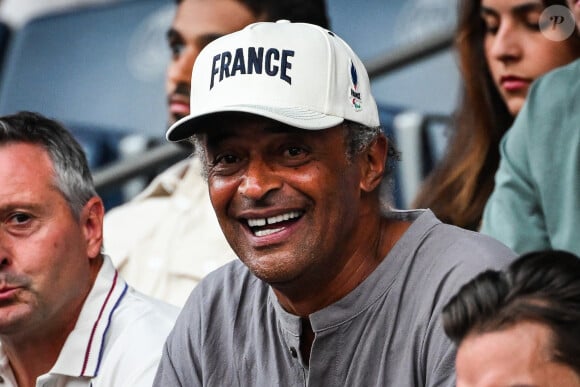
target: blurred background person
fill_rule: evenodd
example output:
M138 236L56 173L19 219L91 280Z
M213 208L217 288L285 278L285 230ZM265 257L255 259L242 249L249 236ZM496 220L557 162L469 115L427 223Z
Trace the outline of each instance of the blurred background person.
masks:
M456 361L457 387L532 386L580 387L580 294L580 260L578 256L564 251L539 251L522 256L503 271L490 270L482 273L461 288L445 307L442 313L445 332L458 346Z
M580 56L580 39L574 34L565 41L552 41L541 33L539 25L540 16L546 7L553 5L566 5L565 1L533 0L466 0L460 2L458 30L456 36L456 45L463 82L463 97L458 108L452 135L444 157L426 179L412 206L420 208L429 208L444 222L475 230L479 228L484 207L494 187L494 176L499 164L499 141L513 123L514 118L521 109L533 81L550 70L569 63Z

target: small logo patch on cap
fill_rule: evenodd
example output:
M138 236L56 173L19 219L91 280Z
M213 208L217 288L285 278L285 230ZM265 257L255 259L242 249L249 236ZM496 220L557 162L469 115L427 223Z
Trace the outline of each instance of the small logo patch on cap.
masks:
M351 77L351 84L350 97L352 105L355 111L361 111L362 107L361 94L357 91L358 85L358 74L353 62L351 61L350 75Z

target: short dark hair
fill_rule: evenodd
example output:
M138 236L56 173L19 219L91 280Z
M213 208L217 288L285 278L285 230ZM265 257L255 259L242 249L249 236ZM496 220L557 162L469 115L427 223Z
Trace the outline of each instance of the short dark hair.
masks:
M92 177L84 151L78 142L62 124L36 113L23 111L12 115L0 117L0 146L15 143L26 143L39 145L45 149L53 163L55 184L56 188L62 193L75 217L79 219L82 208L93 196L97 196Z
M325 0L237 0L246 6L259 19L263 21L275 21L281 19L285 19L294 22L302 22L314 24L326 28L330 28L330 24L326 9ZM179 4L187 0L176 0L176 3Z
M523 255L515 261L504 271L487 270L463 286L444 308L442 314L445 333L458 345L471 333L487 333L510 327L519 322L529 321L544 324L552 331L553 360L570 366L580 376L580 258L572 253L557 250L533 252Z

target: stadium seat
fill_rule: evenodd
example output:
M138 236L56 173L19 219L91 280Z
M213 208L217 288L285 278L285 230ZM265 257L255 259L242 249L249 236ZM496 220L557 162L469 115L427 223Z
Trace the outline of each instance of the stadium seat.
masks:
M450 118L442 115L431 115L413 110L401 111L394 117L391 124L394 139L398 149L401 153L401 160L395 171L395 201L399 209L409 209L411 204L418 192L423 181L443 156L446 149L448 138L448 130L450 126Z
M14 33L8 49L5 66L0 83L0 114L7 114L22 110L36 111L69 124L99 130L138 132L146 135L162 137L166 119L164 76L169 54L164 38L174 11L174 2L169 0L133 0L88 7L47 15L32 20Z
M166 125L166 108L164 87L165 71L170 55L165 39L167 29L170 25L175 6L173 0L133 0L84 7L37 17L13 32L6 51L4 69L0 74L0 114L10 114L24 110L35 111L62 122L83 145L93 170L117 159L121 153L117 148L123 136L139 134L149 139L162 139ZM107 203L108 208L124 200L116 193L107 193L107 197L116 199Z

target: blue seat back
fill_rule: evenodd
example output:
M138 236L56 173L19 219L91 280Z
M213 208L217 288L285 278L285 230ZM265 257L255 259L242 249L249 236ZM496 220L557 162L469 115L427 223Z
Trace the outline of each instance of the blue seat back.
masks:
M8 114L23 110L35 111L64 122L98 130L124 130L162 137L167 119L164 87L165 71L170 55L164 36L174 14L175 2L168 0L135 0L83 8L44 16L31 21L15 32L8 48L4 71L0 80L0 114Z

